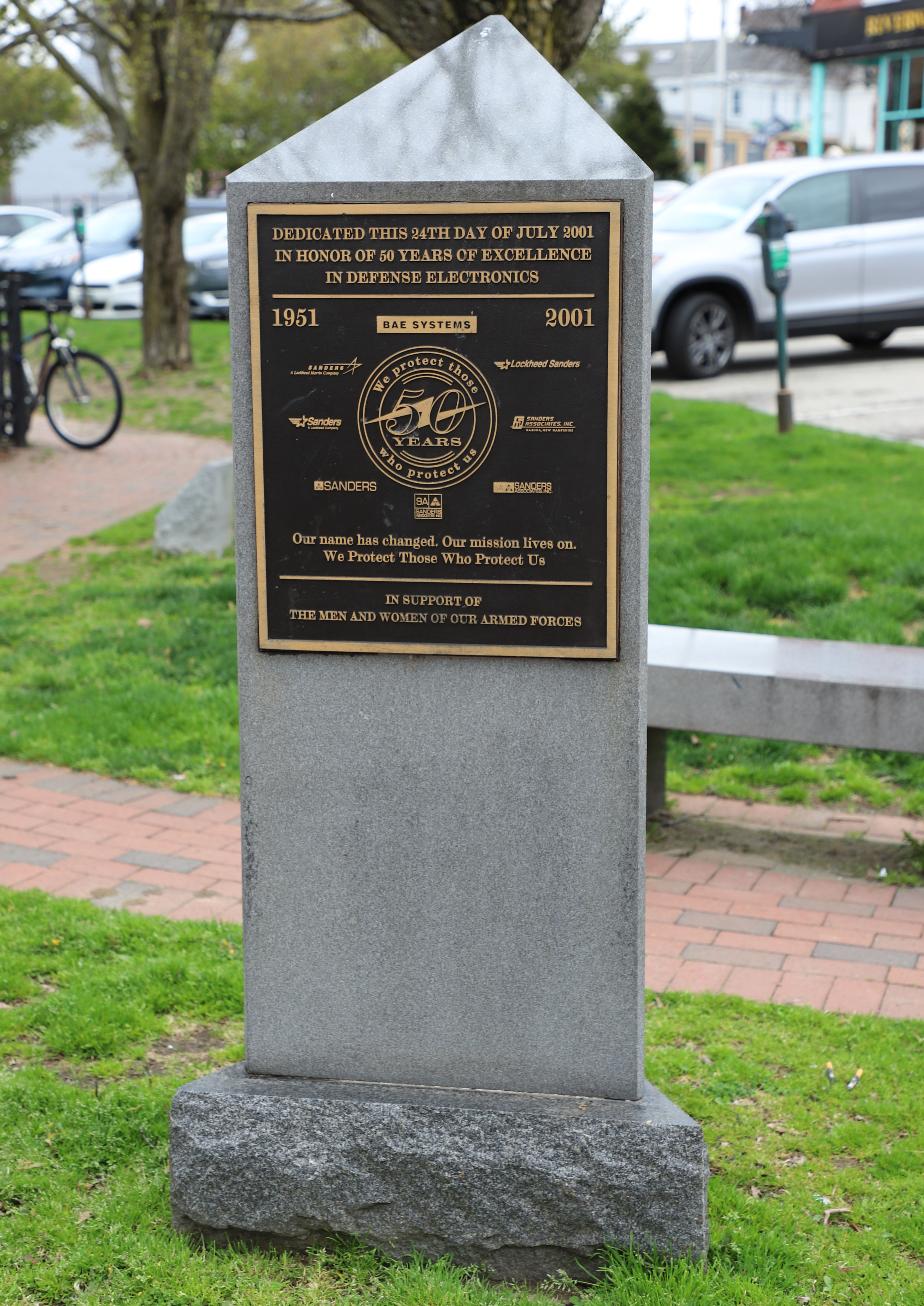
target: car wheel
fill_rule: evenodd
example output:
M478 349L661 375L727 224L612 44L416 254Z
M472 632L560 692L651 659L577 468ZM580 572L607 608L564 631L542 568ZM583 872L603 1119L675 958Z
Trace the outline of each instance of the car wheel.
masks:
M888 331L873 331L850 334L843 334L839 337L846 343L856 349L877 349L891 336L892 332Z
M664 347L670 368L675 376L688 379L702 379L718 375L727 367L732 358L736 341L736 327L734 313L728 301L716 292L700 292L683 297L671 310L664 333Z

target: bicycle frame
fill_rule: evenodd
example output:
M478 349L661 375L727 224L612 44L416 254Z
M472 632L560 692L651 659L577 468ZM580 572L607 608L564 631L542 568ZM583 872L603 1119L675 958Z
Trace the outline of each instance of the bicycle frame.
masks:
M68 337L57 333L52 311L46 309L46 325L22 338L23 351L19 359L28 393L28 420L32 416L40 401L52 362L56 359L64 360L71 350L71 342ZM26 346L43 337L48 337L48 344L41 363L37 378L33 376L30 364L24 355Z

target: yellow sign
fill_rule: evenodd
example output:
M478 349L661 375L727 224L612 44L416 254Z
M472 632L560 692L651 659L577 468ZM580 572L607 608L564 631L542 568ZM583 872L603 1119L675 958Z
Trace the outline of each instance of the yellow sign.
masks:
M904 34L924 30L924 7L897 12L875 15L868 15L865 19L864 32L866 37L871 38Z
M376 331L380 334L473 334L477 332L477 317L472 315L466 316L425 316L419 317L397 316L376 316Z

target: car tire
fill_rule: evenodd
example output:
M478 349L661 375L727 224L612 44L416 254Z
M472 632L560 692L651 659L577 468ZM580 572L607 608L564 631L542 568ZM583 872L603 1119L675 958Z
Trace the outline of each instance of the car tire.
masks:
M843 341L854 349L877 349L892 335L892 330L880 331L872 331L866 332L843 334L840 337Z
M685 379L703 379L718 375L729 365L733 356L737 333L734 310L728 300L716 292L704 291L686 295L672 307L663 333L664 347L670 369L674 376Z

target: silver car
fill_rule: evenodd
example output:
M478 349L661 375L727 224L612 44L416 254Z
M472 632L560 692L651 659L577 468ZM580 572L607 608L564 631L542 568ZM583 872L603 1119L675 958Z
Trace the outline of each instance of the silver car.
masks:
M730 364L737 340L771 338L774 334L774 300L764 285L760 242L754 224L765 202L773 201L794 224L790 236L791 280L785 299L790 335L834 333L856 348L877 348L897 327L924 324L924 152L770 161L730 168L704 178L675 199L654 219L652 347L665 350L671 371L678 377L701 378L717 375Z

